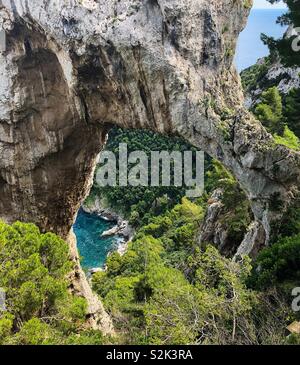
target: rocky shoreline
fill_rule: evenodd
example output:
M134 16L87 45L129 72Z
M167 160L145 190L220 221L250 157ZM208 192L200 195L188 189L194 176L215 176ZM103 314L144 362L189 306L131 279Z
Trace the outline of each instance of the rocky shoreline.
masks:
M134 229L130 226L128 221L124 219L121 215L115 212L109 208L103 208L103 204L100 198L97 196L92 204L83 204L82 208L86 213L91 214L95 214L105 220L111 222L115 223L114 227L104 232L100 237L119 236L117 247L115 251L122 255L126 253L129 243L133 237L134 233ZM99 268L94 268L89 271L93 274L102 269Z
M103 208L103 204L98 196L97 196L92 204L83 203L82 208L86 213L91 214L95 214L102 218L103 219L112 222L118 222L121 218L123 221L123 219L120 215L108 208Z

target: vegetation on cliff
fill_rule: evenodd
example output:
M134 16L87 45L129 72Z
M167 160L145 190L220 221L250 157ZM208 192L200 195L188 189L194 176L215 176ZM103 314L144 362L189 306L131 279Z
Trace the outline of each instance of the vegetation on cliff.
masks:
M196 236L203 217L203 209L201 205L193 203L184 198L182 203L166 214L153 219L151 223L141 228L124 256L115 253L108 258L107 271L98 273L93 276L93 288L99 294L121 333L121 343L140 344L282 344L286 342L285 328L291 319L297 319L290 306L290 294L286 288L291 279L288 269L292 263L294 267L300 267L300 242L297 237L278 242L272 250L268 249L263 251L253 269L249 258L245 257L237 262L222 256L218 250L209 243L197 244ZM285 252L285 262L281 261L278 247ZM300 276L293 271L294 283ZM256 268L260 263L263 268L259 273Z
M53 344L101 344L105 341L101 332L88 329L85 325L87 304L85 299L72 295L70 288L71 284L68 276L72 269L72 263L69 257L69 249L67 243L54 234L41 234L38 228L34 225L17 222L10 226L0 221L0 288L5 294L5 310L0 312L0 344L46 345Z
M262 34L262 39L269 47L270 51L270 55L256 64L245 70L241 74L243 86L246 94L250 94L255 89L256 98L258 101L251 109L271 134L276 135L276 139L279 144L283 144L292 149L299 149L299 141L296 137L300 138L299 116L300 98L300 88L292 88L287 90L287 92L279 92L278 87L281 81L291 79L289 70L297 70L300 65L300 61L299 54L292 45L294 43L299 43L297 35L291 30L300 26L300 2L297 0L284 0L288 7L288 12L278 19L278 23L291 26L289 30L283 38L277 40ZM273 65L279 63L282 69L277 78L266 78L268 71ZM272 3L278 2L278 0L268 0Z

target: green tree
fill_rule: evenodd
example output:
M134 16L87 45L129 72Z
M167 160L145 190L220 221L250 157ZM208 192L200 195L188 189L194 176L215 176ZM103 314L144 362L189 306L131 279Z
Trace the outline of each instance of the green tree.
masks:
M269 247L262 250L258 256L251 276L249 279L249 283L255 288L260 289L265 289L272 286L279 286L282 284L290 283L292 287L298 286L300 279L300 234L294 236L281 238L278 242Z
M295 133L298 138L300 138L300 89L292 89L285 98L284 113L285 118L290 129Z
M99 187L95 181L90 197L87 199L86 204L91 205L96 197L100 197L102 204L110 207L126 216L134 227L140 227L147 224L154 216L165 213L169 209L171 209L184 197L187 186L178 187L172 186L168 187L162 186L156 187L146 187L142 186L132 187L124 187L120 186L110 187ZM110 133L106 149L115 153L118 161L119 143L126 143L128 148L128 153L135 151L145 151L150 161L151 151L184 151L188 150L197 151L194 147L179 138L171 138L154 133L150 131L140 130L125 130L118 128L113 128ZM174 169L171 167L171 181L174 177ZM129 170L133 166L127 166ZM150 163L149 165L149 173L150 171ZM149 186L151 182L149 178Z
M69 249L67 243L57 236L51 233L41 234L36 225L17 222L10 226L0 221L0 286L6 293L6 312L0 312L0 344L24 344L29 345L64 344L71 335L79 336L83 329L83 325L86 319L87 305L85 299L74 296L68 291L69 284L68 277L73 266L72 262L69 257Z
M274 133L282 134L283 126L284 128L282 111L283 111L282 103L282 99L277 87L273 87L263 92L261 96L261 102L256 106L255 110L255 114L257 117L268 130L269 132Z
M253 324L251 320L251 310L256 301L255 294L246 288L245 281L249 274L251 268L247 259L242 263L236 263L221 256L217 249L209 245L204 252L198 250L194 256L190 258L190 264L195 267L195 273L193 284L189 283L179 271L164 267L154 268L147 273L149 285L153 287L153 294L145 308L146 325L150 343L159 344L191 344L200 343L205 344L247 343L252 335L254 342ZM243 331L248 334L245 338Z

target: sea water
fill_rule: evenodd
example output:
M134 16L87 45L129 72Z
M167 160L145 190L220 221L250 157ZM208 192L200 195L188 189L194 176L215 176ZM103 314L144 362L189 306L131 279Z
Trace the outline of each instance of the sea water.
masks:
M74 232L77 238L77 244L80 255L82 259L81 260L82 267L87 270L94 268L104 267L107 256L112 250L117 248L119 240L119 238L115 236L107 237L101 237L103 232L112 228L116 223L109 222L94 214L87 214L81 209L78 214L76 222L74 226Z
M243 32L240 35L237 47L235 60L235 64L239 72L247 68L256 63L258 59L269 55L269 49L261 40L261 34L263 33L276 39L281 38L287 28L286 26L282 27L281 25L276 23L277 18L285 13L286 9L252 9L248 21L247 25Z

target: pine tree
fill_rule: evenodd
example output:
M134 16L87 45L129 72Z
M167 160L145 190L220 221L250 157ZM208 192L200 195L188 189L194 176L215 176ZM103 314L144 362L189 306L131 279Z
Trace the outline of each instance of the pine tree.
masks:
M262 93L261 98L261 103L257 105L256 110L255 108L255 113L258 118L262 123L268 130L271 134L277 133L281 135L284 129L283 119L282 110L283 112L282 103L282 98L277 88L273 87Z

